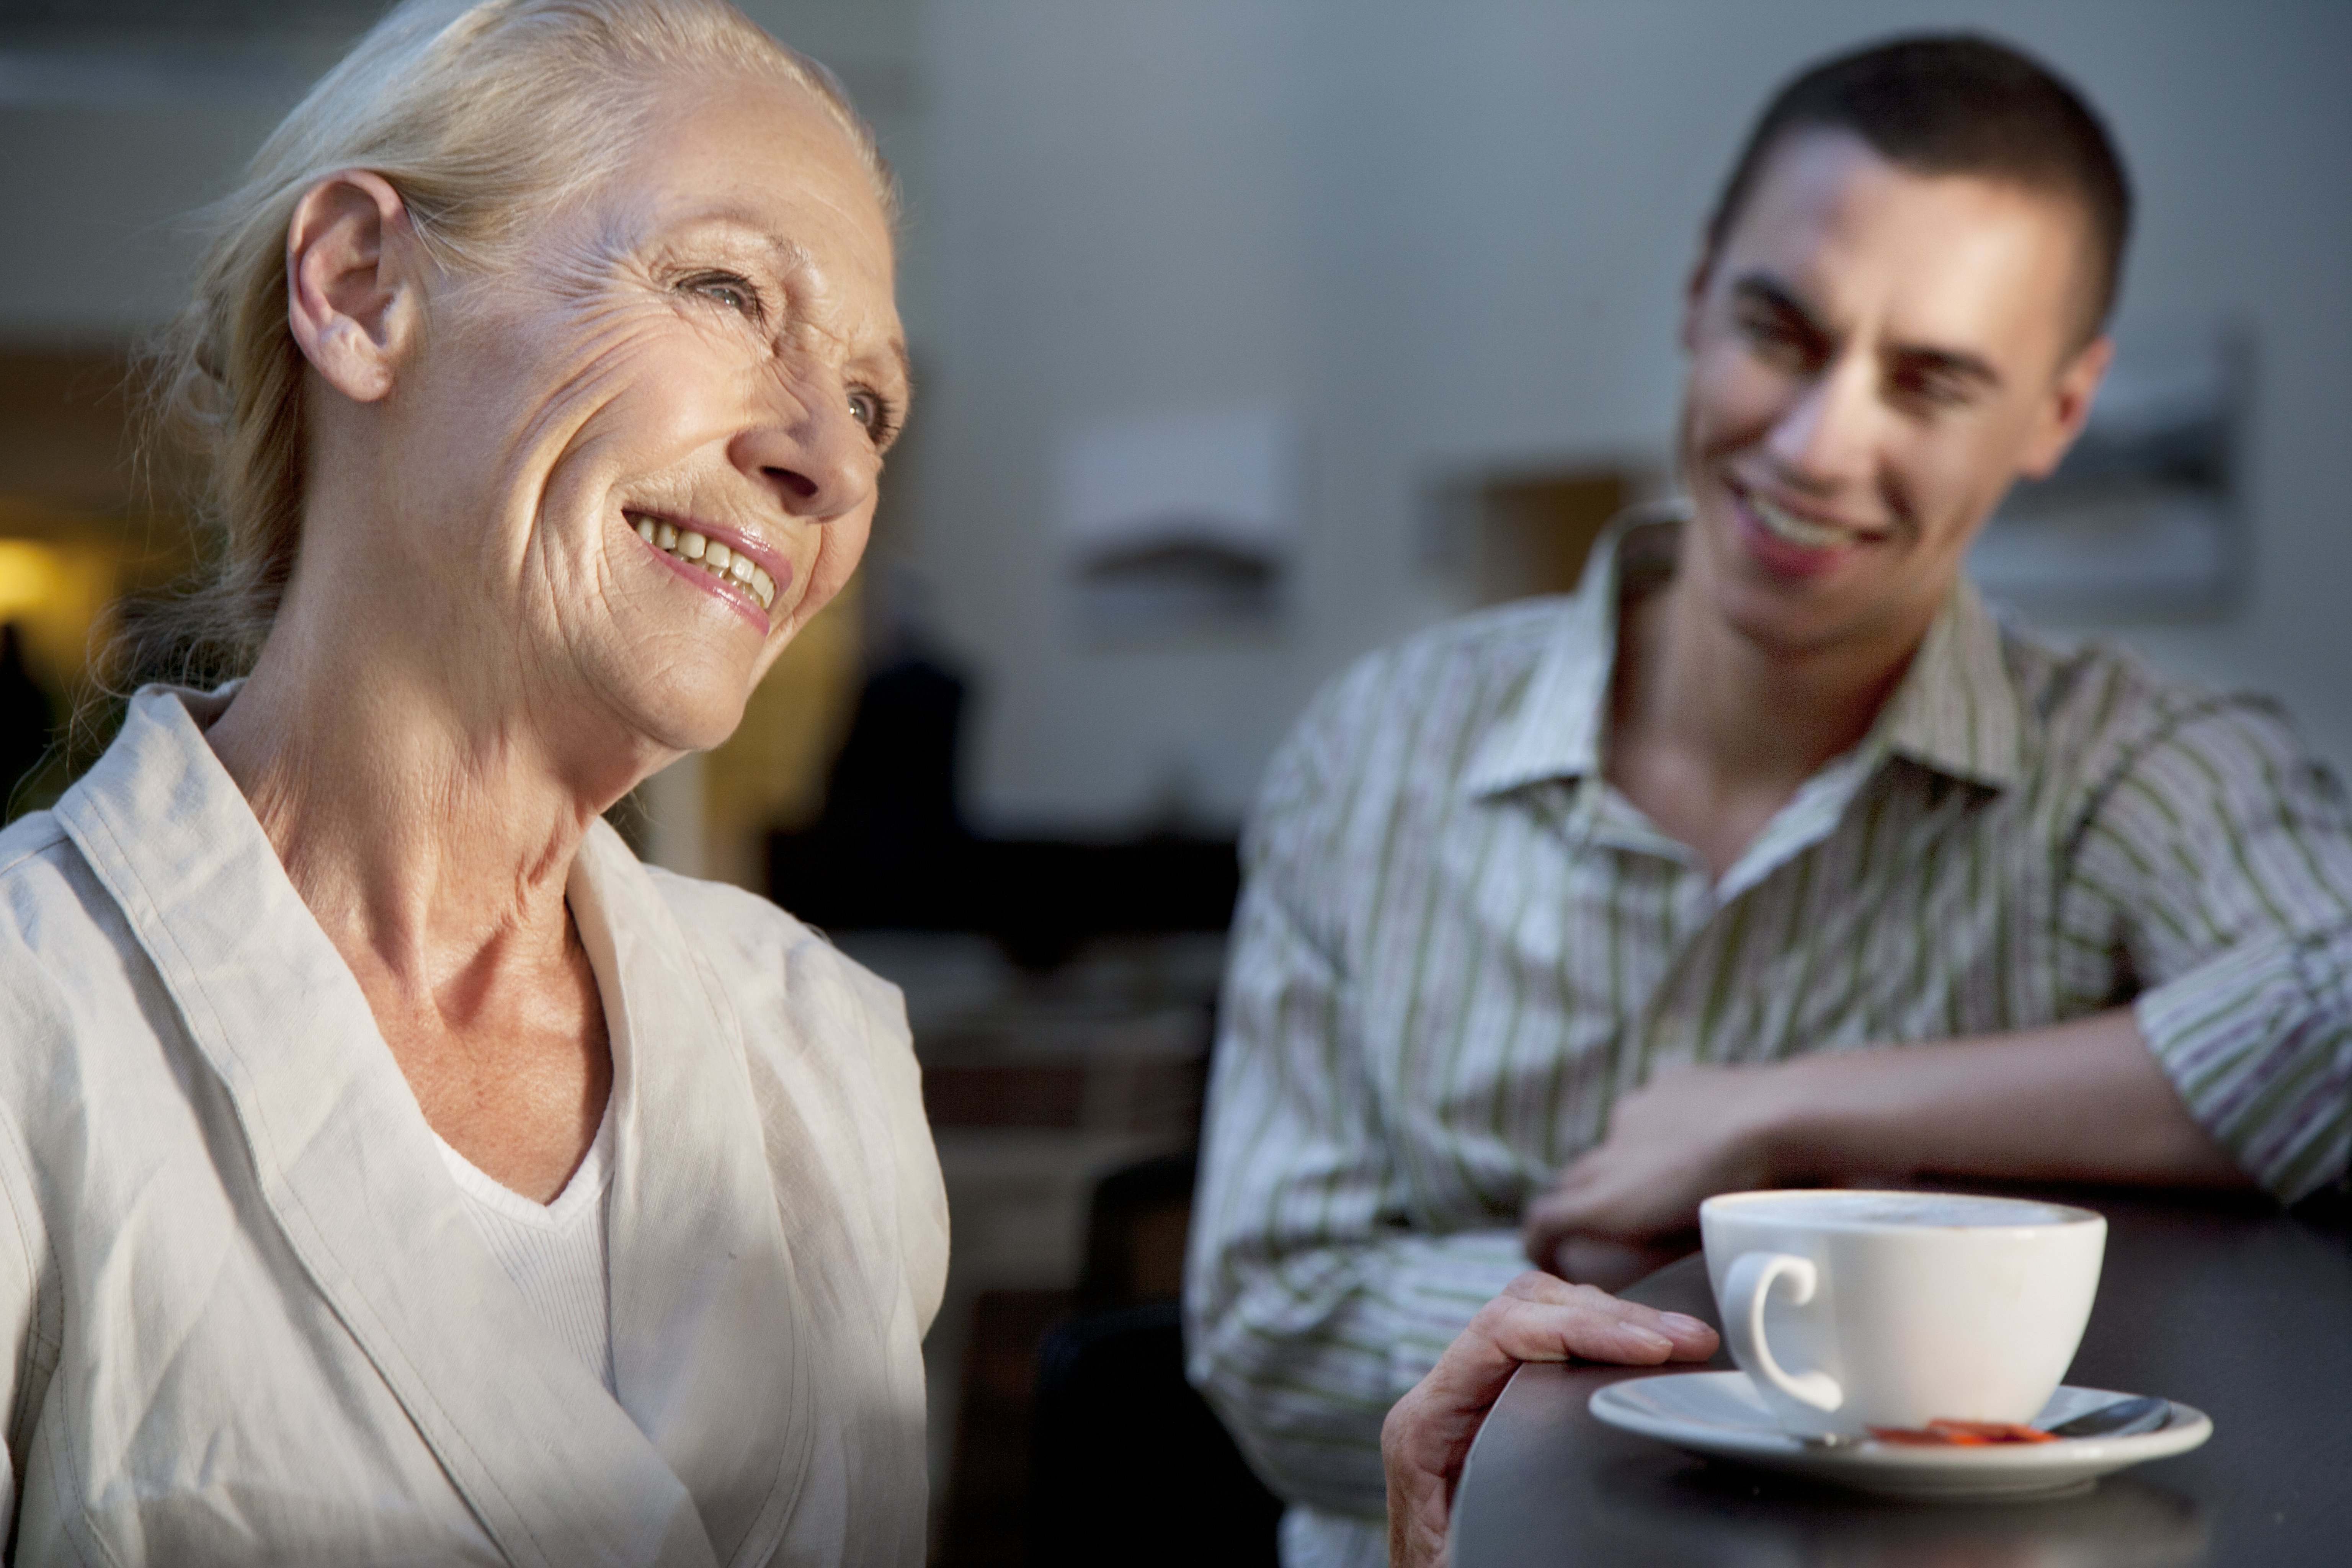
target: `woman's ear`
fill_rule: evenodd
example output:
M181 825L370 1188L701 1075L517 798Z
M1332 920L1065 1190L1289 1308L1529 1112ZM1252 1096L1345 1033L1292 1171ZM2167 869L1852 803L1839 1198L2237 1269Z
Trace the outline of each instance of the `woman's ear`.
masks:
M323 178L302 195L289 224L287 260L289 328L308 361L331 385L356 402L373 402L389 394L401 352L414 331L422 255L399 194L380 175L362 170L346 170Z

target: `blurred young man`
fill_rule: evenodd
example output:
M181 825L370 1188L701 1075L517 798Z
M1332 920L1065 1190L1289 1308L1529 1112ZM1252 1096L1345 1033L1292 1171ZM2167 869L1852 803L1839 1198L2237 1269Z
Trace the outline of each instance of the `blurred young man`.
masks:
M1214 1083L1188 1297L1192 1373L1291 1508L1283 1539L1291 1563L1381 1560L1381 1415L1528 1258L1572 1279L1625 1283L1720 1190L1913 1174L2263 1185L2289 1200L2342 1173L2347 1141L2346 1049L2275 1022L2300 1008L2351 1016L2324 935L2352 914L2352 828L2340 791L2270 706L2167 681L2114 650L2062 651L1995 623L1961 574L1969 545L2014 480L2050 473L2079 431L2111 353L2104 333L2130 218L2126 183L2106 135L2075 94L2031 60L1980 38L1912 38L1827 63L1789 85L1759 123L1706 227L1681 329L1689 366L1678 442L1687 510L1623 526L1602 543L1575 599L1528 602L1456 622L1361 662L1321 695L1272 767L1255 821Z

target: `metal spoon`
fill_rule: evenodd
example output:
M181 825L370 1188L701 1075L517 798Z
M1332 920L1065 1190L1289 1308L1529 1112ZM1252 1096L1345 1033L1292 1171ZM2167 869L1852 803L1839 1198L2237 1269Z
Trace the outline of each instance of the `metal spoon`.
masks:
M2171 1404L2165 1399L2149 1395L2126 1398L2083 1414L2046 1429L2053 1437L2074 1439L2128 1436L2156 1431L2169 1424Z

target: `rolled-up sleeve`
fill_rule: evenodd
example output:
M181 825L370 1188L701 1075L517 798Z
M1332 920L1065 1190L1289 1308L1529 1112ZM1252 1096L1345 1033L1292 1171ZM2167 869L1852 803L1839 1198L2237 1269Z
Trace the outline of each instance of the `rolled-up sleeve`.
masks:
M2297 938L2273 938L2247 944L2138 997L2135 1010L2141 1032L2193 1116L2227 1149L2246 1172L2285 1203L2344 1178L2352 1157L2352 924Z
M2213 698L2179 712L2124 760L2083 833L2077 876L2114 914L2120 946L2140 987L2134 1007L2141 1032L2193 1116L2267 1189L2290 1203L2341 1176L2346 1169L2352 1007L2347 933L2352 931L2352 812L2333 773L2308 750L2273 705L2249 698Z
M1249 836L1249 881L1237 918L1209 1103L1186 1285L1189 1369L1261 1474L1286 1500L1376 1520L1385 1507L1379 1436L1387 1409L1423 1374L1479 1308L1525 1267L1516 1232L1497 1227L1436 1235L1409 1221L1406 1190L1361 1042L1351 1024L1353 992L1343 961L1347 872L1337 852L1334 798L1320 763L1347 748L1312 716L1275 763Z
M2074 870L2080 885L2115 910L2122 945L2141 986L2162 986L2248 944L2304 936L2352 922L2352 811L2335 775L2302 742L2273 705L2253 698L2216 698L2174 716L2121 760L2082 831Z

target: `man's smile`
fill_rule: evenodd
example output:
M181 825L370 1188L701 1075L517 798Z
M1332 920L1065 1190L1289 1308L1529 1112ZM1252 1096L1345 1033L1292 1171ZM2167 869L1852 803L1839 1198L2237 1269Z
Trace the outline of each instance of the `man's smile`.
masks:
M1789 576L1815 576L1832 571L1861 548L1885 542L1890 531L1876 525L1868 526L1801 510L1727 478L1723 484L1737 531L1752 556L1769 572Z

